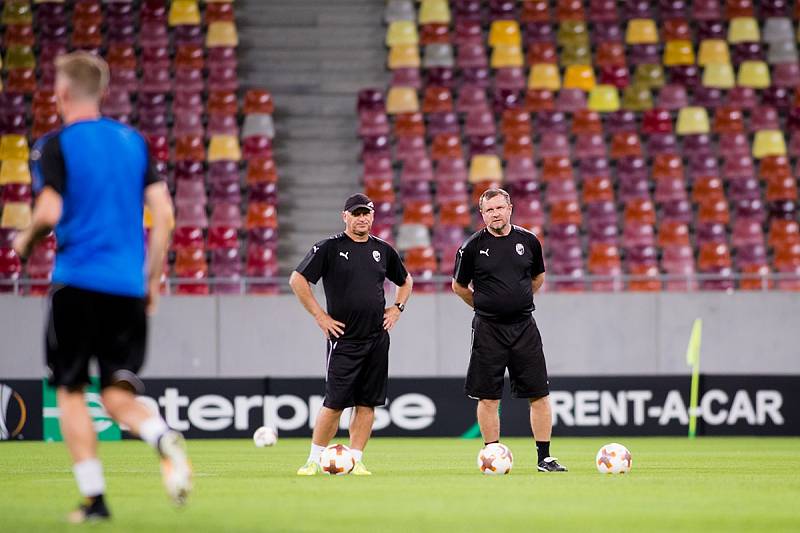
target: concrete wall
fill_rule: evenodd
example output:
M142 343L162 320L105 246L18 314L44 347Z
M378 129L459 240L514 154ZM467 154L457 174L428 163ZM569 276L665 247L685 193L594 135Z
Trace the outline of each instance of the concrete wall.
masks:
M550 373L554 375L649 375L686 373L685 350L694 317L704 318L702 371L720 374L800 374L800 296L790 293L596 294L545 294L538 296L535 316L542 333ZM145 377L236 377L263 376L286 377L322 377L324 369L324 340L316 325L292 296L164 297L159 314L151 322L150 348ZM453 295L415 295L392 335L390 371L393 376L462 376L467 368L471 311ZM44 299L1 296L0 301L0 379L41 377L44 373L42 336L47 303Z

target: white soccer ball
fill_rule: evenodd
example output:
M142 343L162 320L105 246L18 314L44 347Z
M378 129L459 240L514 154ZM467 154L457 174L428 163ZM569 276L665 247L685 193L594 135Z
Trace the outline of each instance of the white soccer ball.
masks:
M492 475L500 475L507 474L511 471L513 464L513 456L510 449L505 445L498 443L491 443L483 448L479 453L477 459L477 465L479 469L483 474Z
M261 426L254 432L253 439L255 446L260 448L275 445L277 441L277 433L274 428L266 426Z
M630 472L632 465L632 457L630 451L624 446L618 443L611 443L601 447L596 456L596 465L599 472L611 474L624 474Z
M327 447L321 454L319 462L323 472L330 475L344 475L348 474L353 470L356 461L348 447L340 444L334 444Z

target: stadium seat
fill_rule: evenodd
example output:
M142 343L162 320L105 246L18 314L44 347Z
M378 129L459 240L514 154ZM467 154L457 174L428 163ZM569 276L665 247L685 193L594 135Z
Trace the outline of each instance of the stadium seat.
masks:
M703 39L700 43L697 60L698 65L703 66L707 66L713 64L730 64L730 56L728 46L724 40L718 39Z
M520 46L512 45L498 45L493 48L490 60L490 66L495 69L509 67L522 67L524 64L524 56Z
M554 64L546 63L540 63L532 65L528 80L528 88L533 89L542 89L554 91L560 89L561 84L558 66Z
M250 113L245 116L241 134L242 139L253 136L263 136L271 139L275 137L274 123L270 114L258 113Z
M628 44L655 44L659 42L657 30L655 21L651 19L633 19L628 21L628 24L624 41Z
M761 130L756 132L753 144L753 157L758 159L769 156L782 156L786 155L786 147L782 132L778 130Z
M210 140L208 148L208 162L225 160L238 161L242 159L242 152L236 137L224 135L215 135Z
M701 107L685 107L680 109L677 120L676 131L679 135L692 135L709 133L710 129L708 115L706 109Z
M522 43L519 25L516 21L510 20L496 20L491 23L488 38L488 43L490 47L503 46L521 46Z
M238 36L235 24L232 22L211 22L208 26L205 42L206 48L225 47L238 47Z
M386 109L388 114L409 113L417 112L419 109L419 104L416 91L413 88L393 86L388 91Z
M189 25L199 25L201 22L200 11L196 0L173 0L170 6L168 17L168 22L170 26Z
M626 87L623 92L622 104L622 108L631 111L645 111L651 109L654 105L651 92L648 86L639 83L635 83Z
M771 83L769 69L766 63L762 61L745 61L740 65L737 80L737 85L744 87L748 87L756 89L763 89L769 87Z
M398 20L390 23L386 33L385 43L387 47L392 47L396 45L415 45L419 44L419 38L416 26L413 21L405 20Z
M449 7L446 0L422 0L420 6L417 20L420 25L435 23L449 24L451 20Z
M587 92L594 88L595 84L595 80L594 73L591 66L583 65L570 65L565 70L563 88L570 89L580 89ZM551 88L549 87L540 87L543 88ZM553 88L555 91L557 88Z
M601 112L610 112L617 111L620 107L619 96L616 87L609 85L605 85L601 84L594 87L590 92L587 106L591 110Z
M752 42L759 42L761 39L758 23L753 17L734 17L730 22L728 27L727 40L729 43Z
M5 134L0 137L0 160L28 160L29 156L29 151L27 141L25 137L21 135L11 134Z
M11 228L19 230L27 228L31 222L31 207L29 202L8 202L3 205L2 212L2 216L0 220L0 228ZM10 185L5 186L9 187Z
M388 0L385 7L383 16L386 23L390 24L396 21L414 21L416 17L413 0Z
M0 186L18 183L21 184L31 184L31 177L28 163L26 160L14 159L5 159L0 164Z

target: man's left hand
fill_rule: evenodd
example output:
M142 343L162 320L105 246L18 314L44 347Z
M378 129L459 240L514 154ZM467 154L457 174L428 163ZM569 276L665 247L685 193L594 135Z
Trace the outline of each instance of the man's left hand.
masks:
M399 319L400 318L401 312L398 307L392 306L385 309L384 313L384 317L383 326L386 331L390 331L394 326Z

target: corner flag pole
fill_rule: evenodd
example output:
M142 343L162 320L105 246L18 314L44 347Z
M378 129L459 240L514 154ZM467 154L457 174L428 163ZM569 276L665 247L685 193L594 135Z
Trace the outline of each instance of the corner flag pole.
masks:
M693 324L692 330L686 354L686 360L688 365L692 367L692 373L690 395L688 437L693 440L696 436L697 413L699 390L699 370L702 330L702 318L696 318Z

